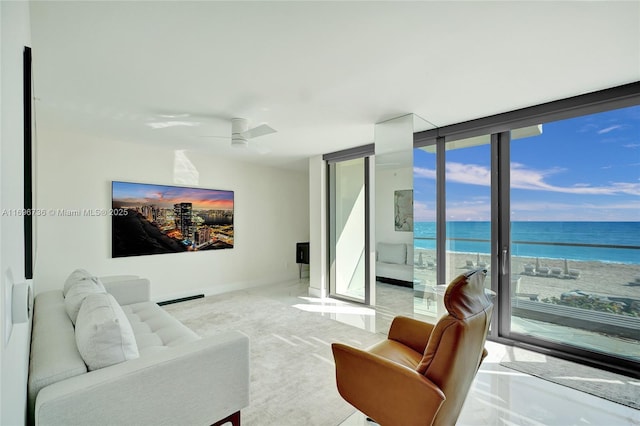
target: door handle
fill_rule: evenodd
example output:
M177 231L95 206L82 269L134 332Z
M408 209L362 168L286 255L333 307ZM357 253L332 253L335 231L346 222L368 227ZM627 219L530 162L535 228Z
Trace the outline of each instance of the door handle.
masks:
M501 264L502 275L506 275L507 271L507 259L508 251L505 247L502 251L502 260L501 258L502 266Z

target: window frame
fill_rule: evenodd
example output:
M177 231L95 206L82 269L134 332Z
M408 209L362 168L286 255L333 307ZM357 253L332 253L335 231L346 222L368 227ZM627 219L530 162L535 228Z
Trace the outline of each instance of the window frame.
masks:
M546 103L415 133L414 138L414 149L432 145L436 145L437 203L437 239L436 243L438 260L445 254L445 218L446 194L444 190L445 142L491 134L492 200L491 220L492 224L492 289L498 293L492 321L493 325L487 339L511 346L520 347L640 379L640 363L630 359L545 340L528 335L510 332L511 310L510 289L509 271L503 271L502 265L508 265L510 253L504 251L505 244L510 245L510 130L633 106L640 105L640 81L632 83ZM439 283L444 276L444 262L438 262L437 279Z

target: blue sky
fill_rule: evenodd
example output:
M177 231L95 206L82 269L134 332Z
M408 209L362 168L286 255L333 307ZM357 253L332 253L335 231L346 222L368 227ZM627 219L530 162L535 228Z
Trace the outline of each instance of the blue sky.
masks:
M513 140L511 146L511 221L640 221L640 105L576 118L543 124L541 135ZM474 147L447 151L447 220L474 220L485 221L490 219L490 149L488 144ZM414 150L414 216L416 221L433 221L435 217L435 155L421 150Z
M112 199L126 206L134 206L152 204L164 208L173 208L173 204L184 202L191 202L194 209L233 210L234 196L233 191L227 191L159 185L134 183L113 181L112 188Z

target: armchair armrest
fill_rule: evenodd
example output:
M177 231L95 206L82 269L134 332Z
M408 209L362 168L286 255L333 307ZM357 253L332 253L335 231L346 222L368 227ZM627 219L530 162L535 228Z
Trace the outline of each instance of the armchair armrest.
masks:
M40 391L36 400L35 425L172 424L211 424L247 406L249 402L249 339L245 334L233 331L202 339L71 378L46 387Z
M336 366L336 377L338 390L342 397L382 426L395 425L413 425L424 424L425 420L433 418L440 408L445 399L444 392L424 376L411 369L376 355L345 345L334 343L332 347Z
M397 316L393 321L389 330L388 339L397 341L411 348L415 351L423 354L433 329L434 325L403 316Z
M120 276L121 279L113 279L116 277L105 277L106 280L100 277L100 279L108 293L112 294L116 300L121 305L127 305L137 303L150 301L150 283L148 279L142 278L138 278L134 276Z

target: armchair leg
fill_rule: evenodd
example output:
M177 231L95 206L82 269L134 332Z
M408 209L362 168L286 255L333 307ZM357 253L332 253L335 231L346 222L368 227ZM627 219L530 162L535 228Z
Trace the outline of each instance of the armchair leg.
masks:
M212 425L213 426L221 426L227 423L231 423L232 426L240 426L241 424L240 411L238 411L234 413L225 418L220 420Z

